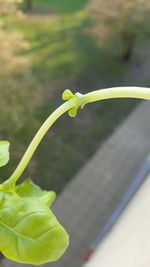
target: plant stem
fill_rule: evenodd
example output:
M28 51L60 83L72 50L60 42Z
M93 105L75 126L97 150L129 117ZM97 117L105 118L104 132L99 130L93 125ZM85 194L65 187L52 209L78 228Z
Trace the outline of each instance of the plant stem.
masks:
M56 120L63 114L74 107L83 107L85 104L96 101L101 100L113 98L134 98L145 99L150 100L150 89L146 88L134 87L117 87L115 88L105 89L101 90L93 91L84 95L82 95L78 93L73 96L73 98L67 101L54 111L44 123L39 130L33 139L25 153L22 159L14 172L11 176L4 184L11 185L9 186L13 187L18 179L22 174L34 153L39 144L46 133Z
M106 99L117 98L136 98L141 99L150 100L150 90L149 88L139 87L115 87L113 88L112 88L100 90L93 91L84 95L85 99L83 100L87 103L93 102Z
M18 179L21 175L22 174L31 158L39 144L46 133L56 120L64 113L76 105L77 103L76 99L71 99L73 100L68 101L63 104L52 113L44 123L38 131L30 144L24 155L19 164L12 175L11 176L6 182L8 182L8 181L13 184L15 184Z

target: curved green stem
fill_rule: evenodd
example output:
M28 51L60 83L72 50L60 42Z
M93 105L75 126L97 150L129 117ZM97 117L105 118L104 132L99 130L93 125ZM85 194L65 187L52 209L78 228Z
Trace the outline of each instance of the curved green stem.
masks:
M149 88L139 87L116 87L107 89L93 91L91 92L86 94L85 97L85 102L87 103L94 102L100 100L108 99L113 98L136 98L141 99L150 100L150 90Z
M53 112L41 127L33 139L25 153L22 159L14 172L11 176L4 184L10 187L10 188L14 186L16 182L21 175L25 169L30 160L39 144L46 133L53 124L61 115L70 110L76 108L83 107L85 104L96 101L101 100L112 98L137 98L150 100L150 89L146 88L134 87L118 87L114 88L106 89L101 90L93 91L84 95L77 93L74 95L70 92L72 95L69 97L67 96L68 101L63 104Z
M19 164L12 175L11 176L6 182L8 182L11 184L15 184L18 179L22 174L30 160L39 144L46 133L56 120L64 113L76 105L77 102L76 99L72 99L74 100L68 101L55 110L48 118L41 127L36 134L29 146Z

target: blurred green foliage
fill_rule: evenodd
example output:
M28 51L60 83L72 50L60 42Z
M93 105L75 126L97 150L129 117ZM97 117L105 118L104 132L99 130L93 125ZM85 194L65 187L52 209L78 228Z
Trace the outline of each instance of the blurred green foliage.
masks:
M102 52L96 45L93 39L89 35L87 31L89 24L88 14L84 7L88 1L75 0L71 1L67 0L61 1L55 0L35 0L33 3L34 9L28 13L24 19L18 21L18 18L7 18L10 30L16 28L23 33L25 38L29 43L29 48L23 54L31 59L32 63L32 71L36 81L43 85L42 94L44 102L30 114L30 116L17 131L14 128L11 133L13 143L11 147L12 156L9 167L9 173L13 170L18 160L40 126L48 116L61 102L61 94L65 88L69 87L74 91L79 91L82 93L95 89L112 86L122 85L122 78L127 68L123 63L115 61L109 57L105 51ZM66 184L93 154L103 141L115 128L130 111L135 107L138 102L137 100L111 100L103 102L96 103L83 109L75 119L69 118L67 114L60 119L47 135L39 147L34 157L26 171L24 177L31 178L44 188L48 188L55 191L60 192ZM8 167L5 167L0 175L6 177L6 172ZM35 98L31 97L30 102L35 102ZM42 8L46 8L46 13L44 13ZM37 91L36 86L31 90ZM6 137L4 133L0 136ZM20 147L19 152L15 150Z
M109 0L105 1L101 0L91 0L87 6L87 9L91 18L91 27L89 27L89 34L93 35L98 46L105 49L107 48L107 52L112 56L121 60L125 62L130 61L139 36L144 32L145 34L149 32L149 27L150 23L149 18L150 6L150 2L146 0L128 0L124 1L120 0Z
M78 11L84 8L85 6L89 1L90 0L70 0L62 0L64 1L56 0L33 0L33 6L42 7L44 8L45 7L47 8L48 7L57 12L62 13L69 13L69 14L73 12Z

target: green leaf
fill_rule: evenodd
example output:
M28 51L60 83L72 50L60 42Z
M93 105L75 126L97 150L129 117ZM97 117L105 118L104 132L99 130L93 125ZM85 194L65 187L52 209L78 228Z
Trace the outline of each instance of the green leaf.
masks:
M0 141L0 167L4 166L8 163L9 159L9 149L10 143L7 141Z
M12 195L2 192L0 196L0 241L0 250L4 256L10 259L20 263L24 263L37 265L58 260L63 254L67 247L68 247L69 239L68 235L65 229L61 225L51 210L37 197L20 197L16 195Z
M73 108L68 111L68 113L70 117L74 117L78 114L77 113L78 108L76 107Z
M70 99L75 97L73 93L72 93L70 89L66 89L63 93L62 95L62 99L65 100L70 100Z
M30 179L26 179L22 184L16 186L16 191L19 196L24 197L36 197L42 201L47 205L50 206L52 204L56 197L56 195L54 191L49 191L43 190L38 186L33 183Z

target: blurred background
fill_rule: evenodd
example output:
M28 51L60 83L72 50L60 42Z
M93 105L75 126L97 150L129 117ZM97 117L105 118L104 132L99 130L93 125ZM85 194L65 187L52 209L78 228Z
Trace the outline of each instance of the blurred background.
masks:
M134 85L139 86L149 86L150 80L150 2L146 0L62 0L0 0L0 139L11 141L11 158L9 165L1 169L0 177L3 181L11 174L37 130L52 111L62 103L61 96L65 88L69 88L74 92L86 93L92 90L116 86ZM37 150L22 178L22 179L30 177L37 184L43 188L56 191L59 195L59 200L64 193L66 186L71 185L71 181L80 176L80 171L101 148L109 137L119 126L142 102L138 100L125 99L123 100L111 100L92 104L78 112L78 116L72 119L66 114L56 123L48 133ZM121 197L134 175L132 173L126 182L119 180L123 189L113 192L113 202L110 210L101 222L100 227L102 227L106 219ZM94 232L83 247L84 252L97 232ZM71 267L80 266L78 261L73 265L66 263L60 266ZM139 162L141 163L148 150L139 154ZM110 207L111 199L101 206L105 210L106 206ZM102 200L105 196L104 192L101 192ZM110 182L114 183L115 175ZM129 148L132 145L128 139ZM83 251L80 256L80 261L83 256ZM133 119L130 127L135 123ZM134 172L138 171L136 166Z

